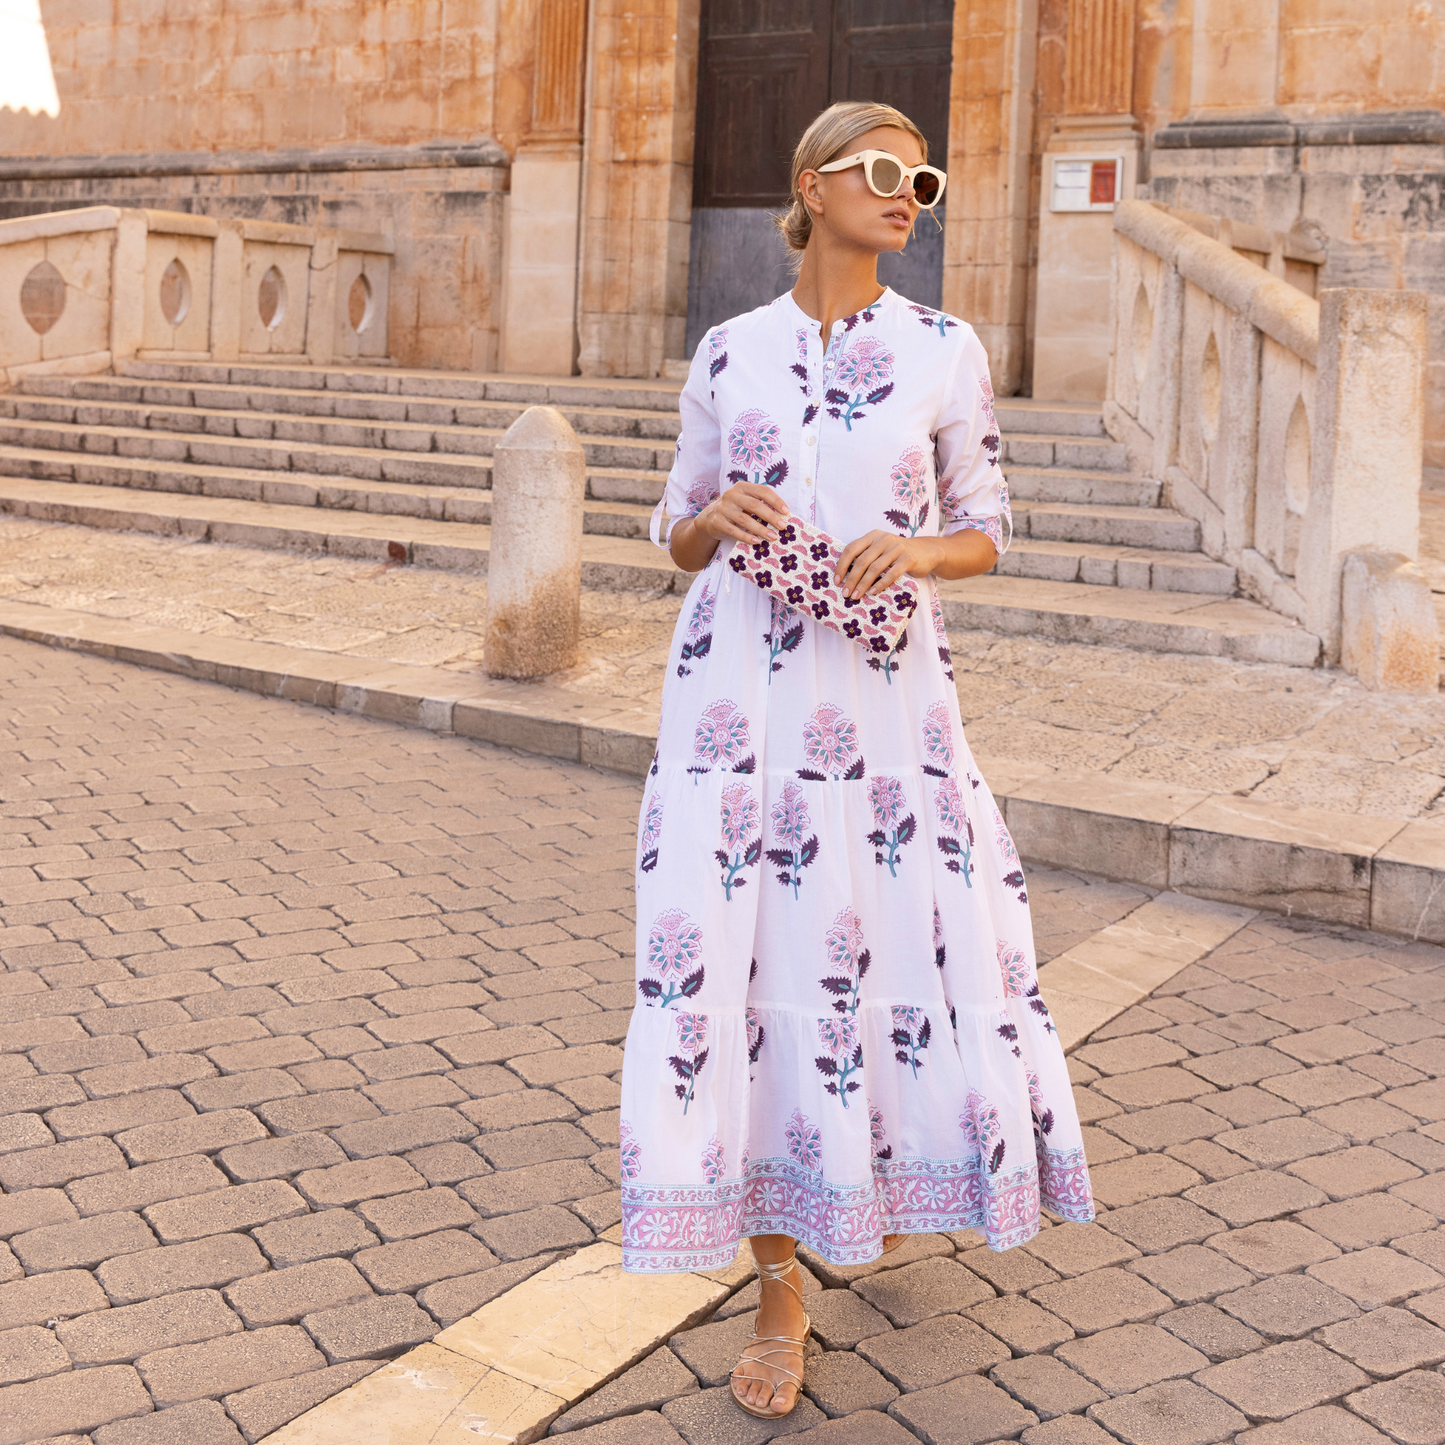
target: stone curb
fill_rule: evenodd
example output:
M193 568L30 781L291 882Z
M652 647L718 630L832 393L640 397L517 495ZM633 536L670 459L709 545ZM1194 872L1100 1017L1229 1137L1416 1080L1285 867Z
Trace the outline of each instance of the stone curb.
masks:
M1225 903L1445 944L1445 818L1413 821L1336 813L1125 780L1102 774L1062 772L1008 758L980 758L982 767L1023 859ZM655 748L658 713L652 706L540 684L512 683L438 668L393 664L260 642L242 642L11 601L0 601L0 633L292 700L478 740L636 776L645 775Z

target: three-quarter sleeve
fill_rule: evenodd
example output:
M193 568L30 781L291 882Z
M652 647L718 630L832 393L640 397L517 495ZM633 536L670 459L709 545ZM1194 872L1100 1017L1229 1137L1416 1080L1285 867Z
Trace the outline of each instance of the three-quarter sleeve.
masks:
M711 387L712 357L717 348L712 344L717 334L727 335L722 328L713 328L698 345L680 398L681 428L673 463L663 496L652 515L649 534L652 542L665 548L669 545L671 527L679 518L695 516L719 495L721 474L721 434Z
M951 535L966 528L978 529L990 538L1000 555L1006 550L1005 531L1011 541L1012 525L1006 482L1000 467L1001 441L993 410L993 395L986 354L976 336L970 333L960 348L945 386L936 435L938 489L942 535Z

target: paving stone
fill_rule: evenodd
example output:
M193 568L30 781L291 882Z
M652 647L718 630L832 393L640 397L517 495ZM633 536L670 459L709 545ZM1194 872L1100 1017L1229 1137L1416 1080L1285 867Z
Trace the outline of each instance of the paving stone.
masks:
M241 1445L241 1435L220 1404L208 1400L197 1400L133 1419L108 1425L95 1432L95 1445Z
M305 1315L302 1324L332 1364L355 1360L389 1358L405 1348L432 1338L440 1328L407 1294L371 1298Z
M1383 1092L1383 1087L1377 1080L1343 1065L1324 1065L1268 1079L1261 1087L1302 1108L1316 1110L1329 1106L1338 1106L1345 1101L1359 1101L1369 1096Z
M544 1254L530 1259L504 1264L439 1282L420 1290L416 1297L443 1329L473 1313L484 1304L504 1293L561 1256L555 1254Z
M346 1210L335 1209L257 1228L255 1237L276 1269L281 1269L329 1256L346 1255L376 1244L377 1238L358 1217Z
M660 1412L647 1411L594 1425L572 1435L576 1445L684 1445L684 1440ZM724 1418L720 1415L715 1419L710 1415L697 1423L700 1432L696 1437L700 1443L718 1438L709 1430ZM749 1434L748 1440L773 1438L767 1435L757 1436Z
M1375 1139L1376 1145L1428 1172L1437 1172L1445 1167L1445 1144L1438 1141L1419 1131L1409 1129Z
M251 1239L243 1235L220 1235L194 1242L150 1250L105 1261L96 1269L96 1276L114 1305L131 1304L185 1289L216 1288L266 1269L266 1261Z
M1200 1304L1176 1310L1158 1318L1159 1325L1215 1361L1236 1358L1264 1347L1266 1342L1261 1335L1221 1311L1212 1304Z
M1088 1406L1106 1398L1104 1392L1056 1358L1044 1355L1034 1355L1002 1362L990 1371L990 1378L1044 1420L1084 1410Z
M934 1387L905 1395L890 1406L890 1413L902 1422L927 1445L973 1445L1017 1436L1023 1430L1038 1423L1038 1417L993 1383L976 1375L968 1375Z
M1275 1042L1275 1047L1293 1058L1309 1064L1336 1063L1356 1056L1380 1051L1381 1044L1379 1040L1346 1024L1335 1024L1300 1033L1283 1036Z
M1134 1148L1098 1126L1083 1126L1081 1133L1086 1158L1091 1168L1133 1156L1136 1152Z
M483 1136L500 1133L536 1124L573 1121L579 1116L576 1106L558 1093L543 1089L527 1089L521 1092L499 1094L479 1099L460 1106L458 1111L477 1126Z
M1128 1268L1168 1294L1177 1304L1186 1305L1198 1303L1230 1290L1238 1289L1250 1283L1252 1275L1215 1251L1195 1244L1187 1244L1168 1252L1133 1262Z
M453 1142L428 1146L406 1155L406 1162L418 1171L431 1185L451 1185L492 1172L491 1167L468 1145Z
M227 1187L229 1180L206 1156L194 1155L76 1180L67 1186L66 1193L83 1216L126 1210L140 1210L166 1200L198 1195Z
M662 1406L661 1415L689 1445L757 1445L780 1436L797 1434L825 1422L826 1418L807 1396L801 1396L789 1414L784 1419L766 1421L753 1418L740 1409L733 1398L730 1386L725 1385L673 1399ZM604 1445L631 1445L635 1438L640 1445L651 1445L646 1436L619 1432ZM638 1431L637 1422L648 1419L648 1415L629 1416L625 1422L629 1431ZM572 1436L577 1445L594 1445L594 1440L581 1433ZM608 1425L592 1427L592 1432L610 1429Z
M199 1080L185 1087L186 1097L200 1110L208 1110L244 1107L302 1094L302 1085L279 1068Z
M8 1194L35 1188L63 1186L76 1179L89 1175L125 1169L125 1157L115 1143L107 1138L92 1138L0 1156L0 1184Z
M395 1154L441 1142L470 1140L477 1133L476 1128L453 1109L437 1107L420 1109L405 1113L364 1122L349 1124L334 1130L332 1136L353 1159Z
M64 1191L52 1188L27 1190L17 1194L0 1196L0 1238L6 1238L41 1227L75 1220L79 1213Z
M1021 1437L1025 1445L1109 1445L1115 1438L1104 1431L1094 1422L1076 1415L1065 1415L1026 1430Z
M1404 1112L1373 1098L1357 1098L1349 1101L1314 1110L1309 1116L1355 1143L1368 1143L1405 1131L1412 1131L1416 1121Z
M150 1090L109 1099L94 1100L83 1104L49 1110L45 1119L57 1139L65 1140L101 1134L111 1134L134 1127L195 1116L197 1109L178 1092L173 1090Z
M1060 1276L1032 1254L1021 1248L998 1252L986 1249L972 1250L962 1257L971 1272L977 1274L1002 1294L1022 1294L1039 1285L1056 1281Z
M1407 1310L1385 1307L1322 1330L1318 1338L1320 1343L1375 1376L1389 1376L1445 1362L1445 1331Z
M1435 1215L1437 1219L1445 1220L1445 1175L1435 1174L1395 1186L1390 1190L1391 1194Z
M1445 1274L1445 1227L1401 1236L1391 1241L1391 1247L1420 1260Z
M857 1351L904 1392L923 1390L965 1374L977 1374L1011 1357L1008 1348L971 1321L950 1315L927 1320L904 1330L893 1331L862 1340Z
M618 1107L620 1103L620 1086L611 1080L600 1075L558 1082L556 1092L564 1096L585 1113Z
M217 1156L219 1164L239 1183L248 1183L271 1178L289 1177L302 1171L319 1169L346 1161L345 1152L326 1135L314 1133L301 1133L225 1149Z
M0 1331L105 1309L109 1302L91 1274L82 1270L72 1270L24 1278L0 1285Z
M1174 1336L1153 1325L1128 1325L1061 1344L1053 1356L1113 1396L1128 1394L1163 1381L1191 1375L1209 1364L1206 1356Z
M401 1241L360 1250L352 1260L374 1289L384 1294L413 1290L441 1279L481 1270L496 1262L496 1257L474 1238L458 1230L447 1230L419 1239Z
M1137 1034L1101 1043L1090 1043L1081 1048L1072 1056L1104 1075L1127 1073L1181 1061L1190 1057L1187 1050L1155 1035Z
M404 1160L395 1158L373 1158L342 1163L324 1169L307 1171L296 1177L295 1186L313 1206L324 1209L339 1206L350 1206L372 1199L426 1188L426 1180Z
M357 1211L385 1242L422 1235L446 1228L465 1228L477 1219L476 1212L451 1189L439 1186L361 1203Z
M602 1422L657 1409L669 1400L697 1392L699 1387L695 1377L666 1346L661 1346L643 1360L560 1416L553 1424L549 1433L555 1435L579 1430ZM811 1368L816 1369L819 1361L827 1357L819 1355L810 1360ZM890 1399L897 1393L889 1385ZM861 1368L869 1369L862 1361L857 1361Z
M801 1262L829 1289L848 1288L857 1280L886 1271L905 1267L922 1259L952 1255L957 1248L947 1236L939 1234L909 1234L892 1250L868 1262L852 1265L834 1265L801 1244L796 1252Z
M492 1174L482 1178L461 1182L456 1191L487 1218L591 1196L604 1187L605 1181L581 1160L566 1160Z
M676 1334L668 1343L675 1355L703 1387L710 1388L725 1384L752 1336L755 1326L754 1315L740 1315L724 1321L704 1324Z
M1180 1067L1159 1067L1102 1079L1091 1086L1092 1090L1127 1108L1147 1108L1196 1098L1216 1091L1213 1084Z
M1360 1419L1339 1406L1325 1405L1302 1413L1282 1422L1262 1426L1238 1438L1250 1445L1385 1445L1387 1438Z
M1347 1296L1366 1309L1375 1309L1385 1305L1398 1303L1411 1295L1435 1289L1445 1283L1445 1276L1419 1260L1384 1247L1372 1247L1310 1266L1307 1273Z
M883 1411L899 1396L899 1390L879 1372L852 1351L824 1352L808 1359L805 1377L805 1393L832 1419L863 1411Z
M795 1437L802 1445L913 1445L917 1437L888 1415L869 1410L857 1412L849 1416L825 1421Z
M155 1350L204 1341L240 1331L244 1325L214 1289L180 1291L149 1302L103 1310L58 1324L55 1334L77 1367L128 1362Z
M1081 1124L1087 1125L1109 1117L1121 1115L1123 1111L1119 1105L1088 1088L1075 1086L1074 1093L1076 1112Z
M1124 1208L1112 1208L1100 1219L1100 1226L1148 1255L1188 1243L1198 1243L1217 1231L1219 1220L1196 1205L1184 1199L1163 1198Z
M1349 1397L1346 1404L1361 1417L1385 1432L1402 1445L1440 1445L1445 1439L1445 1374L1416 1371L1371 1387Z
M1410 1310L1435 1324L1445 1326L1445 1290L1439 1290L1430 1293L1413 1297L1407 1303Z
M8 1153L40 1147L48 1147L56 1142L55 1137L37 1115L21 1113L0 1118L0 1153Z
M969 1308L967 1315L1018 1353L1032 1353L1047 1350L1062 1341L1073 1337L1074 1331L1058 1317L1029 1300L1016 1295L1007 1295Z
M1246 1417L1213 1394L1188 1381L1176 1380L1089 1407L1088 1418L1099 1422L1128 1445L1208 1445L1229 1439L1248 1424Z
M252 1445L327 1398L363 1378L378 1366L375 1361L358 1361L260 1385L226 1396L223 1402L227 1412L240 1428L245 1440Z
M5 1445L22 1445L52 1436L78 1435L116 1420L150 1413L154 1406L135 1369L125 1364L70 1372L47 1379L0 1389L0 1441Z
M11 1237L10 1247L29 1273L78 1268L91 1268L114 1257L154 1248L157 1240L140 1215L130 1212L117 1212L39 1228Z
M1210 1367L1197 1377L1201 1384L1257 1421L1280 1420L1313 1407L1333 1401L1368 1384L1368 1378L1355 1366L1310 1341L1299 1340L1270 1346L1264 1350Z
M812 1335L824 1350L852 1349L861 1341L888 1334L893 1328L888 1319L868 1302L850 1290L825 1290L807 1296L807 1309L812 1321Z
M1256 1170L1227 1180L1196 1186L1185 1193L1187 1199L1221 1218L1233 1228L1239 1228L1324 1204L1326 1196L1321 1191L1301 1180L1274 1171Z
M1308 1118L1291 1117L1272 1121L1217 1136L1215 1142L1265 1168L1288 1164L1310 1155L1324 1154L1341 1148L1345 1141L1341 1136Z
M1348 1298L1308 1275L1285 1273L1219 1297L1213 1302L1222 1310L1240 1320L1272 1342L1300 1338L1326 1325L1355 1317L1359 1311Z
M70 1357L49 1329L31 1325L0 1332L0 1386L15 1384L50 1376L72 1369Z
M1160 1197L1179 1193L1188 1188L1203 1181L1197 1172L1166 1154L1142 1154L1090 1169L1095 1198L1111 1210L1123 1208Z
M596 1141L569 1123L556 1122L534 1125L509 1131L484 1135L475 1142L478 1152L497 1169L510 1170L548 1161L590 1157L596 1150Z
M1434 1221L1430 1215L1389 1194L1373 1195L1301 1211L1298 1222L1346 1250L1358 1250L1385 1243L1399 1236L1417 1233L1431 1227Z
M1341 1251L1330 1241L1296 1223L1280 1219L1210 1236L1207 1245L1260 1277L1295 1271L1323 1260L1337 1257Z
M293 1323L314 1312L353 1303L371 1296L373 1291L349 1261L332 1258L266 1272L239 1281L225 1290L225 1298L251 1329L277 1324Z
M200 1115L193 1118L146 1125L120 1133L115 1140L131 1162L137 1164L186 1155L218 1151L232 1145L253 1142L266 1136L266 1129L254 1114L246 1110L234 1109Z
M1062 1319L1078 1333L1088 1334L1122 1324L1149 1320L1173 1307L1168 1297L1136 1275L1117 1268L1107 1268L1032 1290L1028 1298Z
M280 1326L247 1332L208 1342L158 1351L141 1357L135 1364L158 1409L200 1398L217 1398L264 1382L288 1377L322 1367L326 1363L304 1332L297 1326Z
M1420 1170L1384 1150L1364 1145L1300 1161L1290 1167L1290 1172L1321 1188L1331 1200L1341 1200L1379 1191L1396 1184L1419 1177Z
M852 1289L887 1317L894 1326L902 1328L938 1314L961 1312L969 1306L994 1297L994 1290L963 1266L945 1258L933 1258L854 1282Z
M380 1109L357 1089L333 1089L296 1098L276 1100L258 1105L255 1111L271 1130L278 1135L311 1132L348 1126L356 1126L383 1118Z
M608 1190L582 1200L570 1201L567 1207L596 1233L600 1233L620 1222L622 1216L620 1192Z
M306 1202L289 1184L279 1180L268 1180L211 1192L190 1198L177 1199L150 1206L143 1215L162 1242L170 1244L221 1233L236 1232L306 1213Z
M1284 1117L1296 1117L1300 1112L1299 1108L1258 1087L1246 1085L1211 1095L1200 1101L1207 1109L1236 1128L1246 1128Z
M534 1209L480 1221L471 1228L501 1260L515 1261L546 1251L577 1247L591 1243L595 1237L592 1229L573 1212L555 1205L545 1205Z
M1066 1280L1096 1270L1123 1263L1140 1256L1137 1249L1095 1224L1066 1223L1055 1228L1042 1231L1021 1247L1029 1254L1041 1260Z
M1241 1047L1186 1061L1185 1067L1220 1088L1231 1088L1244 1084L1256 1084L1273 1076L1287 1074L1297 1070L1297 1061L1273 1048L1258 1045Z

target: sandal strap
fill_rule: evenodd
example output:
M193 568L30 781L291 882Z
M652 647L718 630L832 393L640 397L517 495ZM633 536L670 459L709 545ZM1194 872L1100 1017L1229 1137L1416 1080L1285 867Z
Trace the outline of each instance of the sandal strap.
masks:
M760 1282L778 1282L793 1291L801 1303L803 1295L800 1285L787 1277L794 1269L797 1263L795 1254L781 1263L773 1265L765 1264L755 1259L754 1266Z

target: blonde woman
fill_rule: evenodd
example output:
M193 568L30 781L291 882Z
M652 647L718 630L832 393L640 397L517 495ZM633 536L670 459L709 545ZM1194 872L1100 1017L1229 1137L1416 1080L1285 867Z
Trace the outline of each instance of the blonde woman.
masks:
M621 1123L625 1268L645 1272L718 1269L748 1236L762 1284L756 1332L732 1378L738 1404L764 1419L788 1414L800 1393L808 1323L793 1255L797 1241L839 1266L871 1261L907 1233L977 1228L999 1250L1035 1234L1042 1204L1070 1221L1093 1218L1089 1181L1063 1055L1036 981L1031 924L1018 854L965 741L934 580L986 573L1004 547L1009 515L985 352L968 324L897 295L876 281L877 255L902 249L922 211L937 205L945 184L916 125L891 106L848 101L823 111L798 142L783 237L802 260L792 292L710 331L699 346L681 400L682 438L652 533L684 571L696 572L672 643L657 753L642 808L637 870L639 995L627 1039ZM881 655L831 627L801 588L773 598L727 565L733 551L775 541L792 516L837 539L830 580L880 610L905 576L921 584L921 603L896 648Z

